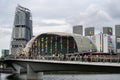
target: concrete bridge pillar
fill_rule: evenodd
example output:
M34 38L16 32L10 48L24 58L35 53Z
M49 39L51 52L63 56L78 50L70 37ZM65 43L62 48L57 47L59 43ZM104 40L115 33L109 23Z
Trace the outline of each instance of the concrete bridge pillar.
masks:
M36 73L38 74L38 80L43 80L43 72Z
M20 73L21 67L19 65L15 64L13 64L13 67L16 69L12 72L18 75L20 75Z
M43 80L43 72L39 72L39 73L34 72L30 65L28 63L27 66L27 80Z

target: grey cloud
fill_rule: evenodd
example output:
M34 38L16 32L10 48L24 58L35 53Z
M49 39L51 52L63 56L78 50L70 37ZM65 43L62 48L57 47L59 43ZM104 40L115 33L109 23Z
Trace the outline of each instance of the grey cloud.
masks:
M8 26L3 26L1 27L0 28L0 38L10 35L11 35L12 29Z
M48 1L44 0L47 1L42 4L43 5L39 4L42 6L37 5L30 8L34 10L31 11L35 12L33 14L35 17L39 15L41 18L64 18L69 17L69 16L78 14L79 12L80 11L85 9L85 4L84 6L85 3L81 1L81 2L78 0L70 0L72 1L66 0L60 0L58 1L54 0Z
M108 13L104 11L97 6L92 4L92 5L89 6L84 12L80 12L80 14L75 16L73 16L67 19L69 21L70 19L70 23L73 25L74 24L85 24L92 25L90 24L94 25L99 23L102 24L102 22L108 22L112 20L112 18L108 15L110 14L106 14Z
M0 0L0 27L2 27L8 25L11 27L13 26L13 21L14 17L15 13L14 15L15 11L16 4L11 5L13 4L11 2L13 1L7 0ZM14 1L15 1L16 0L12 0ZM16 2L14 2L14 3L15 3Z
M51 26L49 27L56 26L61 26L67 24L65 21L66 20L58 19L45 19L37 18L37 17L33 19L33 21L35 25L44 26Z
M104 6L106 11L114 18L116 19L120 19L120 0L109 0L109 2Z
M50 27L59 25L63 25L64 24L50 23L45 23L38 21L35 20L37 16L40 20L45 19L66 19L67 24L75 25L78 24L82 24L86 26L100 26L112 24L111 22L114 20L114 17L111 16L118 16L119 14L119 9L117 5L118 5L119 0L102 0L104 1L98 0L89 0L91 1L85 0L58 0L60 1L52 0L35 0L37 1L32 0L28 1L28 0L21 1L17 0L13 0L14 4L7 0L1 0L0 2L1 6L0 4L1 13L2 12L0 16L1 18L0 22L0 26L5 24L10 25L12 29L14 19L15 7L19 4L30 9L32 13L33 21L33 27L34 25L45 26L50 26ZM117 23L118 23L119 18L118 20L113 21ZM112 1L108 3L107 1ZM104 5L103 7L103 3L105 3ZM114 8L113 6L115 6L115 10ZM95 6L90 6L93 5ZM114 14L113 12L114 10Z
M38 25L41 26L51 26L49 27L56 26L60 26L64 24L51 23L45 23L39 22Z
M98 4L98 1L94 0L89 1L87 0L62 0L57 1L55 0L38 0L36 1L32 0L28 1L28 0L21 1L17 0L13 0L14 4L11 4L11 1L5 0L7 1L1 0L2 3L0 4L5 4L1 6L4 7L6 5L8 5L4 8L6 9L2 9L3 12L1 16L3 16L2 20L3 21L0 21L1 24L5 24L4 23L6 19L3 19L4 18L8 18L8 21L7 19L6 24L9 24L9 21L12 26L13 23L15 8L18 3L25 7L29 8L32 11L33 19L36 17L40 17L40 19L47 19L45 18L52 19L65 19L72 16L77 15L79 16L79 13L84 11L88 5L89 6L91 3L95 3ZM45 24L41 23L41 25L51 25L51 26L55 24ZM9 13L9 15L8 15L3 13ZM38 23L34 22L32 23L36 24ZM5 15L9 16L7 17L5 17ZM99 0L99 2L103 2L101 1ZM57 25L56 23L55 25Z

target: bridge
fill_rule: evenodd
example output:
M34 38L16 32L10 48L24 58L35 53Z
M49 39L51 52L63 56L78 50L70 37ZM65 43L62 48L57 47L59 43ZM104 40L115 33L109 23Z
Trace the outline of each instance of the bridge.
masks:
M83 61L85 62L79 61L67 61L69 60L61 61L56 60L52 59L54 60L37 59L9 59L11 60L7 60L5 61L9 64L13 64L11 65L15 68L13 69L17 69L15 67L15 65L17 65L23 68L27 69L28 64L34 72L39 72L54 71L73 71L88 72L97 72L112 73L120 73L120 63L116 62L117 63L111 62L89 62Z
M54 57L48 58L49 57L45 58L47 57L43 58L33 59L25 58L21 58L15 59L17 58L13 59L15 58L11 59L7 59L4 61L8 62L6 63L12 66L14 70L18 73L20 73L20 70L23 68L27 70L27 75L29 79L34 79L38 80L35 78L38 78L38 76L41 76L44 74L41 72L57 71L72 71L87 72L93 72L102 73L100 72L105 73L120 73L120 66L119 59L116 59L117 62L113 62L113 59L110 60L109 57L107 61L107 59L102 61L102 60L99 59L98 61L94 61L94 58L92 58L93 61L84 60L82 61L76 57L73 58L75 59L67 60L69 59L63 60L59 60L58 58L58 61L55 57L53 58ZM99 62L100 61L102 62ZM39 72L39 75L38 74Z

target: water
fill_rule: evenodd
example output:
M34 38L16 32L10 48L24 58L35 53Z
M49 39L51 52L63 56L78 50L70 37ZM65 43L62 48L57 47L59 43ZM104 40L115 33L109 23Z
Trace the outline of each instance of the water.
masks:
M43 76L43 80L120 80L120 74L75 74L77 75L73 74L75 75L45 75ZM8 75L9 76L12 74L5 74L1 73L1 79L0 80L26 80L26 75L25 74L20 76L21 77L13 77L8 79Z

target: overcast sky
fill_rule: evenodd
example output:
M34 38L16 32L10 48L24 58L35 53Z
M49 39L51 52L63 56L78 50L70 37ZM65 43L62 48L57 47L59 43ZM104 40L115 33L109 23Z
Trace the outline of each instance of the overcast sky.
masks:
M16 6L17 8L17 4L30 9L32 13L33 27L34 32L33 30L34 35L36 35L43 32L65 32L72 33L72 26L75 25L82 25L85 27L90 27L94 26L96 31L97 32L101 32L103 26L110 26L114 28L114 27L116 24L120 24L120 0L0 0L0 50L3 49L9 49L11 37L11 34L13 26L15 11Z

